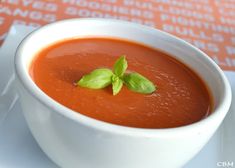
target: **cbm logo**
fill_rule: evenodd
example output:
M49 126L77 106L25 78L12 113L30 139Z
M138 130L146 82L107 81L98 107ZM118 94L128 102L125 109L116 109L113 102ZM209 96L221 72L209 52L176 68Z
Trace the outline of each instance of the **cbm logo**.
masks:
M219 167L230 168L234 167L234 162L226 161L220 161L222 162L217 162L217 166Z

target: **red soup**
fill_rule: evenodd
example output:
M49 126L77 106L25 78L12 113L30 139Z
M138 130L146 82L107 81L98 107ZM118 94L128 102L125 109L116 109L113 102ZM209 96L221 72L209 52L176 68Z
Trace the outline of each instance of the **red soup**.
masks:
M168 128L182 126L196 122L208 116L211 111L212 105L208 91L205 85L199 77L190 69L165 53L143 45L133 42L119 39L105 38L83 38L81 39L72 39L59 42L41 50L36 56L31 65L30 71L30 75L37 85L42 90L49 96L61 104L79 113L90 117L99 120L114 124L132 127L147 128ZM143 75L152 81L157 86L157 90L151 94L142 94L131 91L124 86L118 95L113 96L111 86L97 90L75 86L74 82L80 79L84 75L95 69L103 67L112 69L114 62L118 59L120 55L125 55L128 62L128 70L137 72Z

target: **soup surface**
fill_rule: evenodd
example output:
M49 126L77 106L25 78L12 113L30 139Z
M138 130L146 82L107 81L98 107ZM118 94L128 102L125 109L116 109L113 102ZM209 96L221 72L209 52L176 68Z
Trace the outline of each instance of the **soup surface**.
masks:
M144 128L168 128L181 126L196 122L209 115L211 110L211 102L209 94L204 84L197 75L184 65L166 54L138 43L117 39L101 38L92 38L72 39L59 42L41 50L36 56L31 65L30 70L30 75L37 85L49 96L63 105L75 111L92 118L115 124L126 126ZM80 79L84 75L89 73L93 70L103 67L111 69L116 60L124 53L128 62L128 70L137 72L145 76L149 79L157 86L157 90L151 94L142 94L131 91L124 86L118 95L113 96L111 85L104 89L97 90L79 87L74 85L74 82Z

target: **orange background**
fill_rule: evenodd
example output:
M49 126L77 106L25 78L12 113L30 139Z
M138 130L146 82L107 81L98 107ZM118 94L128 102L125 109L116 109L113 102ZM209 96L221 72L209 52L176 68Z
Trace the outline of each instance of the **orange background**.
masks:
M121 19L139 23L158 28L182 38L204 51L218 64L225 70L235 70L235 0L0 0L0 44L3 42L11 25L14 24L19 24L32 25L37 27L54 21L68 18L83 17L100 17Z

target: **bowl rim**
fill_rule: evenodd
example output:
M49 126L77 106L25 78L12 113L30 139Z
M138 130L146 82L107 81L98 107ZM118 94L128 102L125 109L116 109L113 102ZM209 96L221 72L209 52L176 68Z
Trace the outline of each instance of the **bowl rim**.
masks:
M25 90L33 97L38 101L50 109L57 112L62 116L72 120L81 124L85 126L90 127L94 129L118 134L122 134L136 136L164 136L181 135L187 132L192 132L192 130L196 130L206 128L208 125L208 123L218 122L216 126L218 127L222 121L229 109L231 102L232 97L231 92L231 88L229 83L226 77L223 72L217 64L208 56L203 52L197 48L185 41L177 37L170 34L154 28L142 25L135 23L113 19L95 18L75 18L73 19L68 19L54 22L41 27L32 32L23 39L18 47L16 51L14 63L15 63L15 73L20 82ZM27 79L27 72L24 71L23 68L22 54L21 53L23 48L30 42L30 38L36 34L37 34L38 30L46 29L49 27L57 25L64 24L71 22L80 22L85 21L92 22L109 22L115 24L125 24L129 26L136 27L144 30L142 31L151 31L154 33L159 33L180 43L184 45L197 52L199 56L206 60L212 66L216 69L217 73L221 79L224 90L221 101L216 109L209 116L194 123L182 126L171 128L140 128L118 125L95 119L84 115L74 111L68 108L57 102L48 96L38 87L36 85L32 79Z

